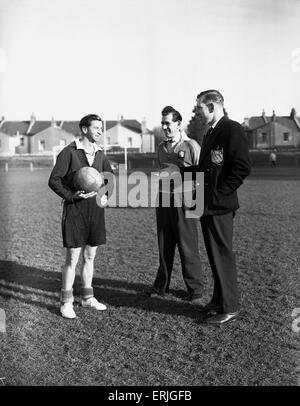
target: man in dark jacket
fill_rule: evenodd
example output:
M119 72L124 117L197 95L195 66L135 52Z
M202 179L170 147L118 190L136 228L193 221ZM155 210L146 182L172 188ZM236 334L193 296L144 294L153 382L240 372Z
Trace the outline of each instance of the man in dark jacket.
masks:
M244 179L250 172L250 163L247 139L240 124L227 118L224 114L224 99L218 90L207 90L197 95L197 111L203 122L210 127L203 141L197 171L204 172L204 213L200 220L206 248L214 280L214 289L211 301L205 308L207 315L206 322L210 324L221 324L237 318L239 306L236 263L234 254L232 250L233 230L233 219L239 206L237 191Z

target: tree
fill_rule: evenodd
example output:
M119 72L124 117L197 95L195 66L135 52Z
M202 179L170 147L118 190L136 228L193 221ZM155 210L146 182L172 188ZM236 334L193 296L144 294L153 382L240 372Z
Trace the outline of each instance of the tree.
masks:
M162 126L155 126L152 131L154 135L155 139L155 149L157 152L157 146L162 142L165 137L164 138L164 133L161 127Z
M195 139L201 146L203 138L207 130L207 125L203 124L200 119L199 115L197 113L196 105L193 110L193 114L191 118L187 127L187 135L191 138Z
M201 146L203 139L204 135L207 133L209 126L202 123L200 118L198 114L197 115L197 110L196 105L193 110L193 114L189 123L187 127L187 134L189 137L195 139ZM224 114L227 118L228 117L228 113L225 108L223 108Z

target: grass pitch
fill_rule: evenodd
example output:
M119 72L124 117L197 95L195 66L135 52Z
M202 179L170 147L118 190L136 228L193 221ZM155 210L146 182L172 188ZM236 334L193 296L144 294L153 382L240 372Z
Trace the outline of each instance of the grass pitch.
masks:
M6 385L214 385L299 385L299 334L292 329L292 310L300 307L299 269L300 180L282 176L276 181L273 174L269 179L248 178L239 191L241 207L235 219L234 245L237 256L242 311L240 320L222 327L205 326L201 322L198 310L187 302L178 253L175 261L170 295L164 299L150 299L143 293L153 282L158 264L155 217L154 209L106 208L107 244L99 248L96 259L94 284L96 297L109 306L106 312L99 312L83 309L76 303L77 320L64 320L59 313L59 295L61 284L61 269L64 259L60 229L61 207L60 200L47 186L49 169L32 172L18 170L0 174L1 194L0 201L1 237L0 258L0 307L6 311L6 333L0 333L0 378L5 378ZM204 266L206 291L204 302L209 300L212 292L212 278L199 226L200 238L199 247ZM76 279L75 294L79 292L80 280Z

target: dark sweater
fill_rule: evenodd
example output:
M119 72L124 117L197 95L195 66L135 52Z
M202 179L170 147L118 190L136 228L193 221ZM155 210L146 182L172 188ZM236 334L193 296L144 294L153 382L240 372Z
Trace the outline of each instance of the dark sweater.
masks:
M61 151L57 157L56 163L50 175L48 183L49 187L58 195L67 201L73 201L73 196L76 191L73 182L73 178L76 172L81 168L86 166L90 166L86 157L84 150L80 149L77 149L75 142L72 142ZM92 167L96 169L100 172L113 172L111 167L109 161L102 150L100 150L95 153L94 163L93 161Z

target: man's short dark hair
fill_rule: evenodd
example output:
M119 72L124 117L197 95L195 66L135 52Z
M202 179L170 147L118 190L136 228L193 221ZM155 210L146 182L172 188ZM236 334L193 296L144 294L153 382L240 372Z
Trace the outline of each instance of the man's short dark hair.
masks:
M90 114L85 116L80 120L79 125L80 129L82 130L83 127L88 127L90 126L92 121L96 120L98 121L102 121L102 120L98 115L94 114Z
M172 121L175 122L179 121L182 122L182 117L180 113L175 109L171 106L167 106L163 108L162 113L161 111L162 116L165 116L169 114L172 114Z
M203 103L206 104L212 103L213 102L218 103L223 105L224 103L224 98L221 93L217 90L211 89L212 90L208 90L201 92L202 93L198 94L197 99L203 99Z

